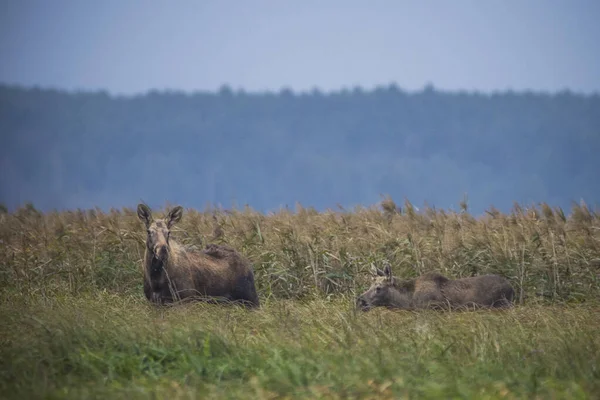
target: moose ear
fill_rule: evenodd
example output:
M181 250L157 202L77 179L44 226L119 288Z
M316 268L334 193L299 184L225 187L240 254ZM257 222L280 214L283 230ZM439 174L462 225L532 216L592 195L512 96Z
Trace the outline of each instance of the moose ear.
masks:
M173 225L181 220L183 212L183 208L180 206L175 206L169 213L167 217L167 225L170 229Z
M144 222L147 227L149 227L153 220L152 218L152 214L150 209L147 205L143 204L139 204L137 208L137 214L139 219Z
M384 272L380 269L376 267L372 263L371 268L371 272L373 276L384 276Z
M390 265L388 264L384 266L384 271L383 271L386 278L386 279L392 283L394 282L394 279L392 274Z

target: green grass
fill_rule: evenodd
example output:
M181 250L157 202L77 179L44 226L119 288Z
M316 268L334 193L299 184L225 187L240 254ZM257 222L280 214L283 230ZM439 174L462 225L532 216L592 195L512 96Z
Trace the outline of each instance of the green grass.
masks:
M0 214L0 398L30 399L43 398L266 399L270 398L577 399L600 399L600 215L583 204L573 206L570 215L544 204L538 209L517 206L507 215L493 209L478 219L466 213L429 209L417 212L407 200L402 211L387 197L380 209L375 207L323 212L302 208L264 215L251 210L187 210L173 234L181 243L198 246L208 242L227 243L242 252L254 265L258 292L263 306L257 310L196 304L159 308L151 306L142 295L142 265L145 231L133 210L80 210L42 214L29 204L13 213ZM414 312L379 310L356 314L352 299L369 285L371 265L380 266L389 260L395 274L406 279L434 269L454 278L491 273L507 276L517 292L516 307L505 311L451 312Z
M270 301L257 311L202 304L193 304L157 309L138 296L121 296L101 291L75 297L69 295L53 298L15 296L3 299L2 307L0 389L6 398L348 398L562 398L577 399L596 398L600 393L600 306L525 306L506 311L449 313L376 310L366 313L355 313L348 300Z

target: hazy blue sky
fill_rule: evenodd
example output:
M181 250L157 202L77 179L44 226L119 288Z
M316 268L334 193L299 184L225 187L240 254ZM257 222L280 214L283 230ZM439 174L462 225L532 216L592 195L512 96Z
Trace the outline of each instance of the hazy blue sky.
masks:
M511 89L518 90L555 91L567 88L579 92L600 92L600 1L555 0L393 1L315 1L242 1L128 1L0 0L0 82L72 89L105 89L115 93L138 93L152 89L214 90L223 84L252 91L288 87L298 90L309 90L314 87L327 90L358 85L366 88L393 82L408 90L420 89L429 81L437 88L489 91Z

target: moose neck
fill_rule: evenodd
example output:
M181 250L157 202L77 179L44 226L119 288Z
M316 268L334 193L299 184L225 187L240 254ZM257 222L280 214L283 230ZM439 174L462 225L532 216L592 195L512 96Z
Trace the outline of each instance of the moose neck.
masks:
M396 288L390 292L390 302L393 307L407 309L412 307L412 298L411 293L402 292Z
M147 267L149 275L152 280L159 278L162 274L164 269L166 269L168 262L168 258L162 259L157 258L152 252L148 252L147 257Z

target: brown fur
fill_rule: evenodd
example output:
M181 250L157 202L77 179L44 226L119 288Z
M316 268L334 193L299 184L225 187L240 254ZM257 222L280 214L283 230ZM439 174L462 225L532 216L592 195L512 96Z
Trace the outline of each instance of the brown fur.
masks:
M390 267L386 266L384 271L375 269L376 277L371 287L364 293L357 298L357 307L365 311L378 306L405 309L422 309L426 308L439 309L478 308L502 308L511 306L514 296L514 290L506 279L497 275L486 275L453 280L435 272L427 273L413 280L400 281L392 276Z
M259 300L256 292L252 265L232 248L223 245L209 244L201 251L186 249L170 237L170 227L181 219L183 209L179 206L172 209L164 220L153 220L150 209L141 203L138 207L138 217L146 224L148 235L146 241L146 248L144 264L144 293L148 300L155 303L169 303L186 299L241 302L250 307L259 307Z

